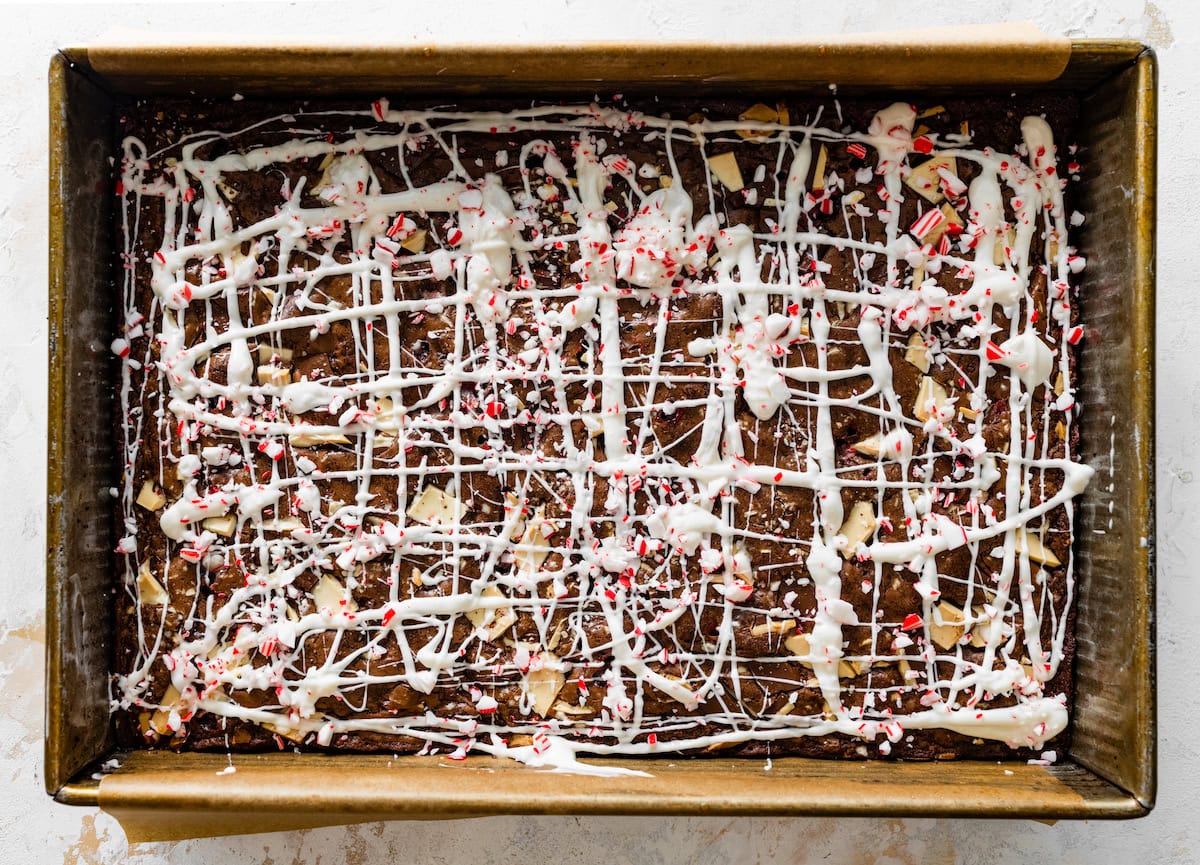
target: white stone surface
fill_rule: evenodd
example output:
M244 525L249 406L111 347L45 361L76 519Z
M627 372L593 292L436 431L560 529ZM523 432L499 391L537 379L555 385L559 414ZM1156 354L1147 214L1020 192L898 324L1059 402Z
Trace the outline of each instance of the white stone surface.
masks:
M1200 856L1200 822L1195 818L1200 762L1196 731L1194 667L1180 651L1200 638L1200 594L1194 565L1200 543L1195 523L1200 513L1200 380L1194 360L1200 341L1194 328L1197 256L1191 250L1200 231L1196 203L1200 166L1195 150L1200 112L1200 7L1189 0L1081 2L918 2L798 3L793 0L548 0L535 3L441 0L435 3L116 4L0 7L0 304L0 522L7 538L0 582L0 861L36 865L43 863L362 863L378 861L528 863L723 862L984 863L996 865L1031 862L1192 863ZM928 820L557 818L490 818L482 821L384 824L129 847L116 821L93 810L56 806L41 790L42 715L46 305L46 67L56 46L85 43L116 26L224 37L352 40L384 37L412 41L563 41L572 39L777 40L808 34L1030 19L1047 32L1079 37L1135 37L1156 46L1161 61L1159 330L1158 506L1161 782L1158 808L1148 818L1128 823L1058 823Z

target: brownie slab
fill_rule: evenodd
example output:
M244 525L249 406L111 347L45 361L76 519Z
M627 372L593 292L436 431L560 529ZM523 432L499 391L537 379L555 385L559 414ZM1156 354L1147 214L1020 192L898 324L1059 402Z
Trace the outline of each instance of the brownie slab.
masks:
M573 762L574 754L796 754L850 757L1053 757L1067 735L1071 689L1073 504L1092 472L1077 460L1074 354L1083 332L1072 303L1083 261L1071 244L1072 101L1036 96L916 107L902 102L673 103L644 97L569 105L138 102L122 118L121 207L124 325L113 345L121 373L120 589L114 707L125 744L180 749L311 749L505 755L536 764Z

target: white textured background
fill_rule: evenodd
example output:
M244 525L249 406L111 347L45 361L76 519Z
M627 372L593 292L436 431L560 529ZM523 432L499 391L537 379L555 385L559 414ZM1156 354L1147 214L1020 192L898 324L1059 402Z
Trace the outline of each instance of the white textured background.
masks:
M1197 741L1194 647L1200 632L1200 593L1194 568L1200 542L1194 524L1200 513L1200 378L1194 365L1200 337L1194 330L1195 246L1200 165L1196 152L1200 98L1200 5L1191 0L1132 0L962 3L873 0L845 3L754 0L543 0L533 3L458 0L331 3L22 5L0 8L0 305L0 517L7 543L0 571L0 862L40 863L337 863L404 862L575 863L873 862L894 865L1049 863L1192 863L1200 860L1200 746ZM55 805L41 790L42 709L46 307L46 68L52 52L59 45L87 43L114 26L244 39L290 37L337 40L488 41L563 41L571 39L782 40L788 36L1030 19L1048 33L1077 37L1134 37L1157 47L1161 64L1158 383L1160 803L1150 817L1130 823L1058 823L928 820L560 818L492 818L465 822L393 823L130 847L116 821L95 811Z

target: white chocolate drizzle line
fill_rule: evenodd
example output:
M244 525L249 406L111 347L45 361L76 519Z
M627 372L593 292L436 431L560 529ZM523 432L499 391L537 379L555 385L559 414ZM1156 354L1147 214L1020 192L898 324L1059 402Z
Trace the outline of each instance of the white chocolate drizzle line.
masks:
M166 173L138 139L125 140L121 176L125 245L123 359L125 590L140 609L135 666L117 679L115 705L144 707L158 735L181 732L196 712L256 722L291 738L327 745L352 732L412 736L455 758L477 750L571 771L618 772L577 763L576 754L651 754L839 733L886 754L912 730L940 729L1037 749L1067 726L1064 695L1046 689L1062 661L1073 563L1050 561L1047 519L1086 487L1092 470L1071 458L1072 415L1070 278L1083 264L1070 248L1057 150L1045 121L1026 117L1015 155L914 133L915 109L900 102L879 112L863 133L763 120L687 122L587 105L500 112L394 111L383 99L361 112L316 112L265 121L239 133L191 135L171 148ZM284 180L274 214L242 225L227 175L248 171L283 178L277 167L306 160L321 164L316 202ZM282 339L290 333L312 341L336 327L353 337L358 374L301 378ZM775 149L772 230L757 233L716 207L766 192L738 174L765 139ZM367 687L459 694L456 711L375 716L326 710L331 699L360 709ZM924 206L914 227L900 224L913 166L928 152L975 166L969 188L950 170L936 175L946 207ZM157 467L153 482L177 492L153 510L171 559L154 574L139 528L138 462ZM769 509L786 490L812 491L813 522L752 530L735 492ZM673 355L663 351L672 313L711 294L719 303L710 330ZM854 410L878 423L855 449L876 462L848 465L834 440L834 410ZM246 130L322 123L332 117L363 127L351 133L305 132L275 145L236 149ZM992 450L982 435L989 377L1007 378L1008 443ZM421 320L441 320L453 351L426 367L404 335ZM874 168L813 178L829 147L874 151ZM915 586L919 600L903 621L882 620L881 590L897 578ZM748 462L746 444L787 423L803 432L770 462ZM904 404L893 387L894 362L933 367L916 404ZM1035 316L1030 245L1040 238L1050 270L1047 314ZM373 565L386 565L390 597L377 608L359 608L354 595ZM634 321L654 333L652 355L630 353L619 301L640 301ZM431 151L446 156L448 175L424 187L411 184L413 157ZM149 208L160 207L164 243L142 260L134 241ZM709 167L708 189L684 191L677 159L687 151ZM463 143L521 136L484 172ZM652 422L699 407L704 421L664 441ZM387 193L369 157L394 156L407 189ZM503 478L509 502L471 500L473 478ZM738 646L748 621L777 635L766 654ZM234 564L246 580L222 598L199 590ZM853 270L854 289L826 287L830 250ZM847 236L832 236L813 218L835 195ZM954 619L941 601L944 580L965 583L967 602ZM553 452L514 444L531 428L559 433ZM791 561L755 563L749 552L765 540L790 551ZM831 350L860 344L866 363L831 367ZM496 718L496 693L521 693L519 717ZM881 509L899 492L906 525L884 525ZM966 548L970 572L946 575L938 563ZM169 697L150 696L155 664L170 670ZM644 162L609 148L624 140L659 152ZM854 558L874 569L862 587L844 584ZM351 482L353 500L332 502L321 484ZM1050 596L1046 575L1063 568L1067 600ZM819 689L820 711L797 710L800 689ZM685 714L650 709L651 694L672 698ZM868 382L847 399L830 393L850 378ZM231 149L208 161L197 155L219 138ZM135 287L148 278L154 300L141 309ZM954 292L934 277L943 267L957 272ZM903 670L900 684L880 684L884 667ZM157 427L158 453L142 452L148 429ZM857 309L857 333L832 324ZM947 220L964 228L924 243ZM681 457L675 446L695 432L695 450ZM331 452L347 456L335 469L317 465ZM878 189L879 208L866 206L862 190ZM223 354L224 382L207 373ZM561 250L568 265L538 264ZM672 399L686 385L704 396ZM921 710L899 708L918 692Z

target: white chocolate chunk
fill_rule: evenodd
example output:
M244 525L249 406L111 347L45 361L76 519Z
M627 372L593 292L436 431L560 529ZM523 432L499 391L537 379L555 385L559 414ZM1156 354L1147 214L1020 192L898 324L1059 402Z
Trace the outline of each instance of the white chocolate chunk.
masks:
M411 233L410 235L400 242L400 246L411 253L418 253L423 252L426 244L427 234L426 229L421 228Z
M785 640L784 645L792 655L802 657L810 654L810 647L807 635L800 633L796 633Z
M290 373L287 369L271 364L258 366L257 373L259 383L263 385L271 385L282 387L290 383L291 379Z
M511 529L508 535L509 539L514 541L521 537L524 532L526 521L523 516L519 513L522 507L520 498L515 494L508 491L505 495L505 513L510 515L514 510L518 512L515 520L511 525Z
M277 517L277 518L263 521L262 526L263 530L281 533L288 533L295 530L304 528L304 523L299 519L295 517Z
M526 675L523 687L529 698L535 712L539 715L545 717L549 715L550 711L556 700L559 693L565 684L565 676L560 670L554 669L548 665L543 665L540 669L531 671ZM553 656L548 656L547 660L554 661Z
M376 400L375 426L377 433L382 430L391 433L398 432L403 418L403 412L398 410L392 398L388 397L381 397Z
M595 710L587 706L581 706L565 702L561 700L557 700L550 709L555 716L566 716L575 718L586 717L590 717L596 714Z
M858 545L869 541L878 524L874 512L873 506L869 502L861 501L855 503L839 530L838 534L845 536L848 544L842 550L843 557L850 559L855 557Z
M561 619L549 637L547 641L546 647L551 650L555 650L561 642L567 626L567 619Z
M174 731L170 727L169 722L171 711L178 706L181 696L177 688L171 683L162 697L161 703L163 707L153 712L148 723L150 728L162 737L172 735Z
M168 603L169 597L167 592L160 582L152 575L148 561L143 561L139 569L137 581L139 599L139 603L144 606L158 606Z
M217 517L211 517L203 520L202 525L205 530L211 531L218 535L225 537L229 537L233 535L236 529L237 519L232 513Z
M261 726L272 733L297 744L302 743L307 736L307 732L298 727L287 726L286 724L262 722ZM286 716L281 716L281 720L287 722Z
M774 124L780 121L780 116L776 109L762 103L755 103L739 115L739 121L754 121ZM736 133L743 138L754 140L763 140L773 135L772 131L759 128L737 128Z
M812 186L812 191L820 191L824 189L826 177L825 176L828 157L827 147L821 143L819 150L813 177Z
M487 641L495 641L516 622L516 616L511 607L507 606L495 607L481 607L466 611L465 615L475 628L484 630ZM503 593L497 586L488 586L482 590L480 594L481 598L505 598Z
M441 488L430 485L423 488L406 511L408 517L416 522L432 525L456 525L467 510L458 499L445 493Z
M929 376L923 376L913 406L913 413L915 418L922 421L928 421L933 415L933 407L940 414L944 411L949 401L949 397L942 385Z
M1062 564L1052 550L1044 545L1039 535L1018 528L1016 536L1016 548L1018 552L1026 551L1029 559L1050 567L1057 567Z
M752 627L751 632L752 636L760 636L770 634L776 635L786 633L795 628L795 621L790 619L769 621Z
M861 674L867 667L860 662L843 660L839 660L838 665L838 678L854 678Z
M289 443L295 447L310 447L325 444L350 444L350 440L343 434L326 432L299 432L289 434Z
M153 512L158 510L166 504L167 500L156 488L155 484L151 480L147 480L143 484L136 499L137 504L147 510Z
M261 365L268 365L273 363L277 357L282 363L290 363L293 358L293 350L283 347L274 347L268 344L260 343L257 348L258 359Z
M554 527L544 519L544 508L539 508L534 517L527 522L520 538L520 547L514 551L514 560L519 570L528 573L535 573L548 557L551 544L546 531Z
M941 178L938 172L939 167L957 176L957 163L954 157L935 156L913 169L903 183L909 187L931 203L936 204L944 200L945 196L942 189Z
M180 480L186 481L198 474L201 468L201 458L195 454L187 454L180 457L176 467L176 477Z
M962 610L946 601L942 601L935 608L929 627L930 636L933 642L942 649L951 650L959 641L965 632L965 616Z
M983 648L987 646L988 642L988 636L991 626L988 614L986 607L977 606L972 609L972 612L977 621L972 628L969 642L972 647L977 648Z
M729 191L736 192L744 189L744 181L735 154L730 151L709 158L708 162L710 171Z
M853 444L852 449L861 455L874 458L878 458L882 451L883 447L883 441L880 434L873 434L867 438Z
M913 332L909 338L904 359L923 373L928 373L931 365L927 345L919 332Z
M327 575L322 575L313 589L311 594L318 611L336 613L341 611L352 612L358 610L355 602L347 594L344 585L334 577Z

